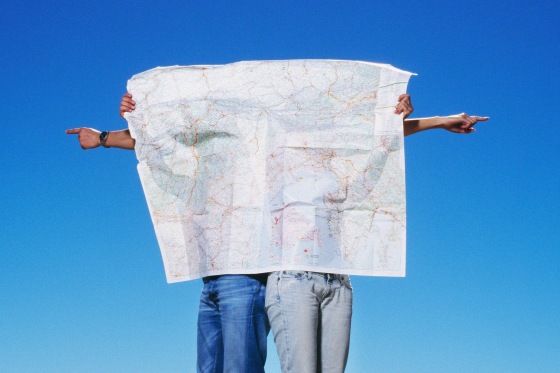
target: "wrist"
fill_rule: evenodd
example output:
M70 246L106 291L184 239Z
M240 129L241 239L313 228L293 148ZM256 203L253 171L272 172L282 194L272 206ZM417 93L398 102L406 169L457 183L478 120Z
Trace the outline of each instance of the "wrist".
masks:
M109 137L110 132L108 131L104 131L100 133L99 138L100 145L106 148L109 148L107 141Z
M435 118L434 116L435 123L433 128L444 128L445 126L445 118L447 117L440 116L436 116Z
M420 119L420 124L421 130L429 130L433 129L442 128L444 127L444 117L436 116L432 117L429 117Z

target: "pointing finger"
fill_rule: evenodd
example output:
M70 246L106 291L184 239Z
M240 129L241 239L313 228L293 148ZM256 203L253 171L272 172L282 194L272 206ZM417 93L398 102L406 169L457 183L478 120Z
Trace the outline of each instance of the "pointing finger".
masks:
M481 121L485 121L489 120L489 117L487 116L482 117L480 116L474 116L472 117L476 119L474 120Z

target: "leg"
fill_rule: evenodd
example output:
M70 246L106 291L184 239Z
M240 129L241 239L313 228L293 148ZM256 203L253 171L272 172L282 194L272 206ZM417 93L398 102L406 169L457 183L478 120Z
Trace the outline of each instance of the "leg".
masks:
M223 275L216 280L217 290L216 303L219 308L220 313L224 353L223 358L224 372L246 373L264 373L267 349L267 337L269 329L268 319L264 308L266 275L260 278L242 275Z
M350 333L352 310L352 299L353 295L349 277L346 275L333 275L329 274L327 280L327 290L321 303L320 351L320 362L319 371L326 373L340 373L344 372L348 356L350 337Z
M290 372L299 373L316 372L317 366L317 331L319 316L319 304L317 294L318 287L308 272L294 271L273 272L269 277L267 285L266 306L281 364L282 372L286 373Z
M215 302L215 282L204 279L204 282L199 305L197 341L197 371L200 373L217 373L223 371L223 356L224 352L223 347L221 322L219 310Z

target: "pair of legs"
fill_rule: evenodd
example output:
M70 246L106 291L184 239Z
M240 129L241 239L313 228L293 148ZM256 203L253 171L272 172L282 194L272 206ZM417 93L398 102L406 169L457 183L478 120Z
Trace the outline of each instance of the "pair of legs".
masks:
M207 277L203 279L204 283L199 306L197 346L198 350L197 367L199 373L219 373L223 372L248 373L259 373L264 371L267 349L267 336L270 329L264 305L267 274L258 275L224 275Z
M347 361L349 346L352 309L352 289L348 275L329 274L303 271L274 271L269 277L266 292L266 307L283 372L308 373L320 372L327 373L343 372Z

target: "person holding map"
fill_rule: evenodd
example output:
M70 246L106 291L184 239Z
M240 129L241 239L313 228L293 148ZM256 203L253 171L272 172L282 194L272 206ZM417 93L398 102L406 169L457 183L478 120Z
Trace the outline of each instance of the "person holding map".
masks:
M270 328L265 309L265 292L268 273L251 275L241 275L233 274L204 277L199 307L197 341L197 372L239 372L256 373L263 372L267 353L267 338ZM102 132L91 128L74 128L66 131L67 134L76 134L83 150L101 147L134 150L135 142L128 129ZM135 103L128 92L123 96L120 108L120 114L124 119L124 113L134 111Z
M343 372L348 358L352 311L352 289L349 276L344 274L289 270L270 273L266 291L266 308L283 372ZM489 117L471 116L465 114L417 119L406 119L413 111L409 94L400 95L394 114L402 114L404 137L429 129L442 128L454 133L467 134L474 132L476 122L487 121Z
M298 268L287 265L280 271L269 273L273 269L261 270L257 267L242 271L223 269L211 275L200 275L204 282L199 307L197 344L198 353L197 362L199 372L264 372L267 333L272 328L283 372L340 372L344 371L348 354L352 308L352 291L348 275L337 272L337 266L326 271L290 270ZM391 105L394 98L399 97L394 109L394 115L402 115L402 132L399 131L400 119L396 122L392 119L401 138L424 130L442 128L454 133L471 134L477 122L489 118L463 114L441 117L414 119L407 118L413 110L408 94L396 95L385 101L385 105ZM129 129L101 132L91 128L71 128L65 133L76 135L82 148L113 147L139 151L138 138L130 133L133 127ZM365 82L362 87L370 86L370 80L345 80L337 74L333 84L327 80L329 76L322 73L312 77L318 83L327 84L326 94L315 98L333 99L346 111L349 106L335 90L335 83L341 84L355 106L366 100L377 102L377 96L365 93L364 100L360 100L348 84ZM166 100L164 106L157 106L154 112L160 118L179 113L180 119L188 118L190 112L181 110L188 106L205 113L208 107L204 101L197 99L187 105L182 105L177 112ZM276 69L291 84L284 86L262 84L264 99L275 100L278 95L266 96L268 89L292 89L291 75L280 69L288 65L281 62L255 64L256 69ZM204 77L200 86L204 90L211 71L204 67L193 66L187 69L189 77ZM120 109L121 117L136 110L136 103L128 92L122 99ZM326 72L331 73L331 65L342 70L332 71L343 73L345 63L326 61ZM224 133L215 130L215 122L212 118L210 136L217 136ZM231 101L226 100L220 110L232 109ZM158 77L165 76L165 68L156 68ZM304 99L295 106L307 103L305 96L294 96L293 99ZM235 85L232 90L224 91L238 99ZM314 94L320 90L313 83L309 92ZM296 69L300 66L296 61L291 67ZM296 81L306 85L307 80ZM385 83L381 88L393 86ZM393 115L389 111L383 118ZM389 142L388 147L397 146ZM217 75L220 69L213 69ZM309 62L310 66L318 62Z

